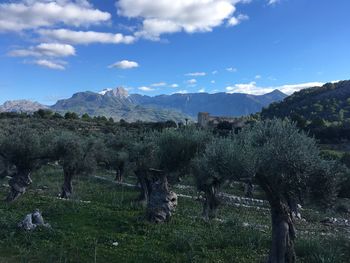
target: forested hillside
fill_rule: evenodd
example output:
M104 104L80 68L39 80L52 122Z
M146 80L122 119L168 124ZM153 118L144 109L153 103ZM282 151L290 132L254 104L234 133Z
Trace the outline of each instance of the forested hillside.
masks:
M328 83L321 87L317 87L301 90L286 98L281 102L273 103L268 107L262 110L261 116L264 118L271 118L276 117L283 118L288 117L297 122L299 127L304 129L309 130L319 138L325 140L331 140L350 139L350 81L341 81L337 83Z

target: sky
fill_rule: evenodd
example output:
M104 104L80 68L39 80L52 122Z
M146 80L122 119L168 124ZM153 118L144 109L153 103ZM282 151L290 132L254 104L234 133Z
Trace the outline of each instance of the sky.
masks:
M82 91L100 91L107 88L124 87L130 92L153 96L163 94L203 92L213 93L217 92L263 94L278 89L289 94L301 89L333 81L350 79L350 0L119 0L35 0L0 0L0 103L10 100L27 99L50 105L60 99L69 98L74 93Z

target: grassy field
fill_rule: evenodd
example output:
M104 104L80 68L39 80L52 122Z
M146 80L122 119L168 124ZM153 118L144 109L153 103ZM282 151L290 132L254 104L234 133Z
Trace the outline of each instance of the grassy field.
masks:
M263 262L267 255L270 241L270 217L268 211L230 206L220 206L219 219L209 223L201 219L201 204L193 200L180 197L177 211L171 221L165 224L155 225L146 222L144 218L144 208L133 203L138 194L137 190L90 177L76 178L74 182L75 193L73 199L68 201L57 199L62 180L62 173L59 168L47 167L33 175L33 183L26 194L13 204L0 203L0 262L146 262ZM350 254L349 234L342 230L321 225L317 223L324 215L312 210L304 210L304 216L308 222L298 223L299 236L296 245L298 262L312 263L321 262L349 262ZM52 225L51 229L40 228L32 232L25 232L18 229L16 225L28 213L37 208L42 211L45 220ZM3 200L8 190L6 180L1 180L0 185L0 198ZM107 175L111 180L113 175ZM117 247L112 244L118 242Z

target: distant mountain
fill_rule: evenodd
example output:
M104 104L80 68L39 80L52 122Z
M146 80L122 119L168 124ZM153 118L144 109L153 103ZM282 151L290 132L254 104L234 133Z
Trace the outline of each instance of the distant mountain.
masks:
M51 107L52 110L63 113L69 111L75 112L81 115L87 113L92 116L97 116L99 115L113 118L117 120L123 119L129 122L134 122L139 120L144 121L152 122L172 120L179 122L189 117L179 112L165 109L159 109L146 106L142 106L134 103L126 90L122 88L117 88L112 90L105 90L99 93L89 92L82 92L74 94L71 98L63 100L59 100L56 104Z
M266 118L279 117L290 117L296 120L305 122L305 124L315 120L329 122L328 123L350 121L350 81L341 81L337 83L328 83L321 87L315 87L299 91L288 97L281 102L272 104L262 111L262 117Z
M31 113L39 110L40 109L47 109L48 107L37 102L33 102L28 100L16 100L12 101L7 101L2 105L0 105L0 112L24 112Z
M161 95L153 97L134 94L130 95L129 98L133 103L145 106L172 109L177 110L185 114L195 117L197 116L198 112L208 112L212 115L221 116L240 116L247 115L261 111L263 107L265 107L274 102L281 101L288 96L277 89L272 92L261 96L237 93L232 94L224 93L218 93L214 94L202 93L177 94L169 95Z
M68 111L75 112L80 115L86 113L92 116L102 116L111 117L117 120L123 119L129 122L142 121L154 122L172 120L176 122L181 122L187 119L196 119L198 112L208 112L212 115L221 116L240 116L247 115L258 112L264 107L274 102L283 100L287 96L278 90L267 94L258 96L245 94L236 94L218 93L214 94L202 93L163 95L153 97L136 94L128 94L127 90L120 88L114 89L106 89L98 93L87 91L74 94L71 98L57 101L57 103L49 108L63 114ZM0 106L0 111L33 112L39 109L45 109L49 107L34 102L22 100L18 101L7 102L2 106Z

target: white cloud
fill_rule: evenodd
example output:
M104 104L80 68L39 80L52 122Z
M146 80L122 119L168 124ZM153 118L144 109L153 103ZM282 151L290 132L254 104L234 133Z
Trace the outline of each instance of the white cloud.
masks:
M273 5L279 2L281 0L268 0L268 5Z
M51 69L60 70L65 70L65 66L63 66L67 63L63 62L56 62L48 60L42 59L43 60L38 60L34 61L34 64Z
M206 91L205 88L202 88L197 91L200 93L204 93Z
M119 61L107 67L110 68L126 69L130 69L139 67L139 64L137 62L126 60L121 60L123 61Z
M179 85L175 83L169 86L172 88L178 88L179 86Z
M257 75L256 74L255 79L261 79L263 77L261 75Z
M46 38L55 40L67 43L76 44L90 44L94 43L111 44L131 44L136 40L134 36L126 36L122 34L118 33L116 34L99 32L91 31L76 31L65 29L58 29L52 30L42 29L37 32Z
M206 73L204 72L194 72L192 73L188 73L184 75L186 76L190 76L195 77L206 76Z
M240 84L236 84L231 86L226 87L227 94L228 93L243 93L255 95L262 95L271 92L276 89L277 89L284 93L289 95L293 93L302 89L313 87L317 87L325 84L321 82L310 82L298 84L294 84L286 85L271 87L260 87L256 85L256 82L252 81L254 82Z
M187 81L187 84L193 85L197 83L197 80L195 79L191 79Z
M215 80L211 80L211 84L215 84L217 82Z
M237 69L232 67L228 67L230 68L226 68L226 71L231 72L237 72Z
M318 82L311 82L307 83L295 84L288 85L284 85L277 88L278 89L282 91L283 93L287 94L291 94L302 89L313 87L318 87L323 85L326 83Z
M138 89L145 92L150 92L156 90L154 89L149 87L143 86L141 87L138 88Z
M231 17L228 21L228 26L235 26L239 24L244 21L248 20L249 18L249 16L242 14L241 14L236 17Z
M240 2L245 3L248 1L244 0L171 0L173 1L165 0L119 0L116 4L118 10L118 14L130 18L142 19L142 29L135 34L138 36L156 40L163 34L179 32L183 31L188 33L201 32L210 32L216 27L222 25L226 21L231 19L236 9L235 5Z
M213 73L211 74L215 75L219 72L216 70L215 70L211 72Z
M71 56L75 55L75 49L73 46L65 44L53 43L42 43L34 47L31 47L27 49L20 49L14 50L8 53L9 56L18 57L30 57L28 56L40 57L44 56L49 57L64 57Z
M87 1L81 0L21 0L23 1L3 3L0 4L0 31L15 31L19 32L23 30L34 29L45 27L51 27L60 24L64 24L70 26L86 26L96 24L110 20L111 16L108 12L104 12L93 8Z
M160 83L154 83L150 85L153 87L163 87L167 85L167 83L163 82L158 82Z

